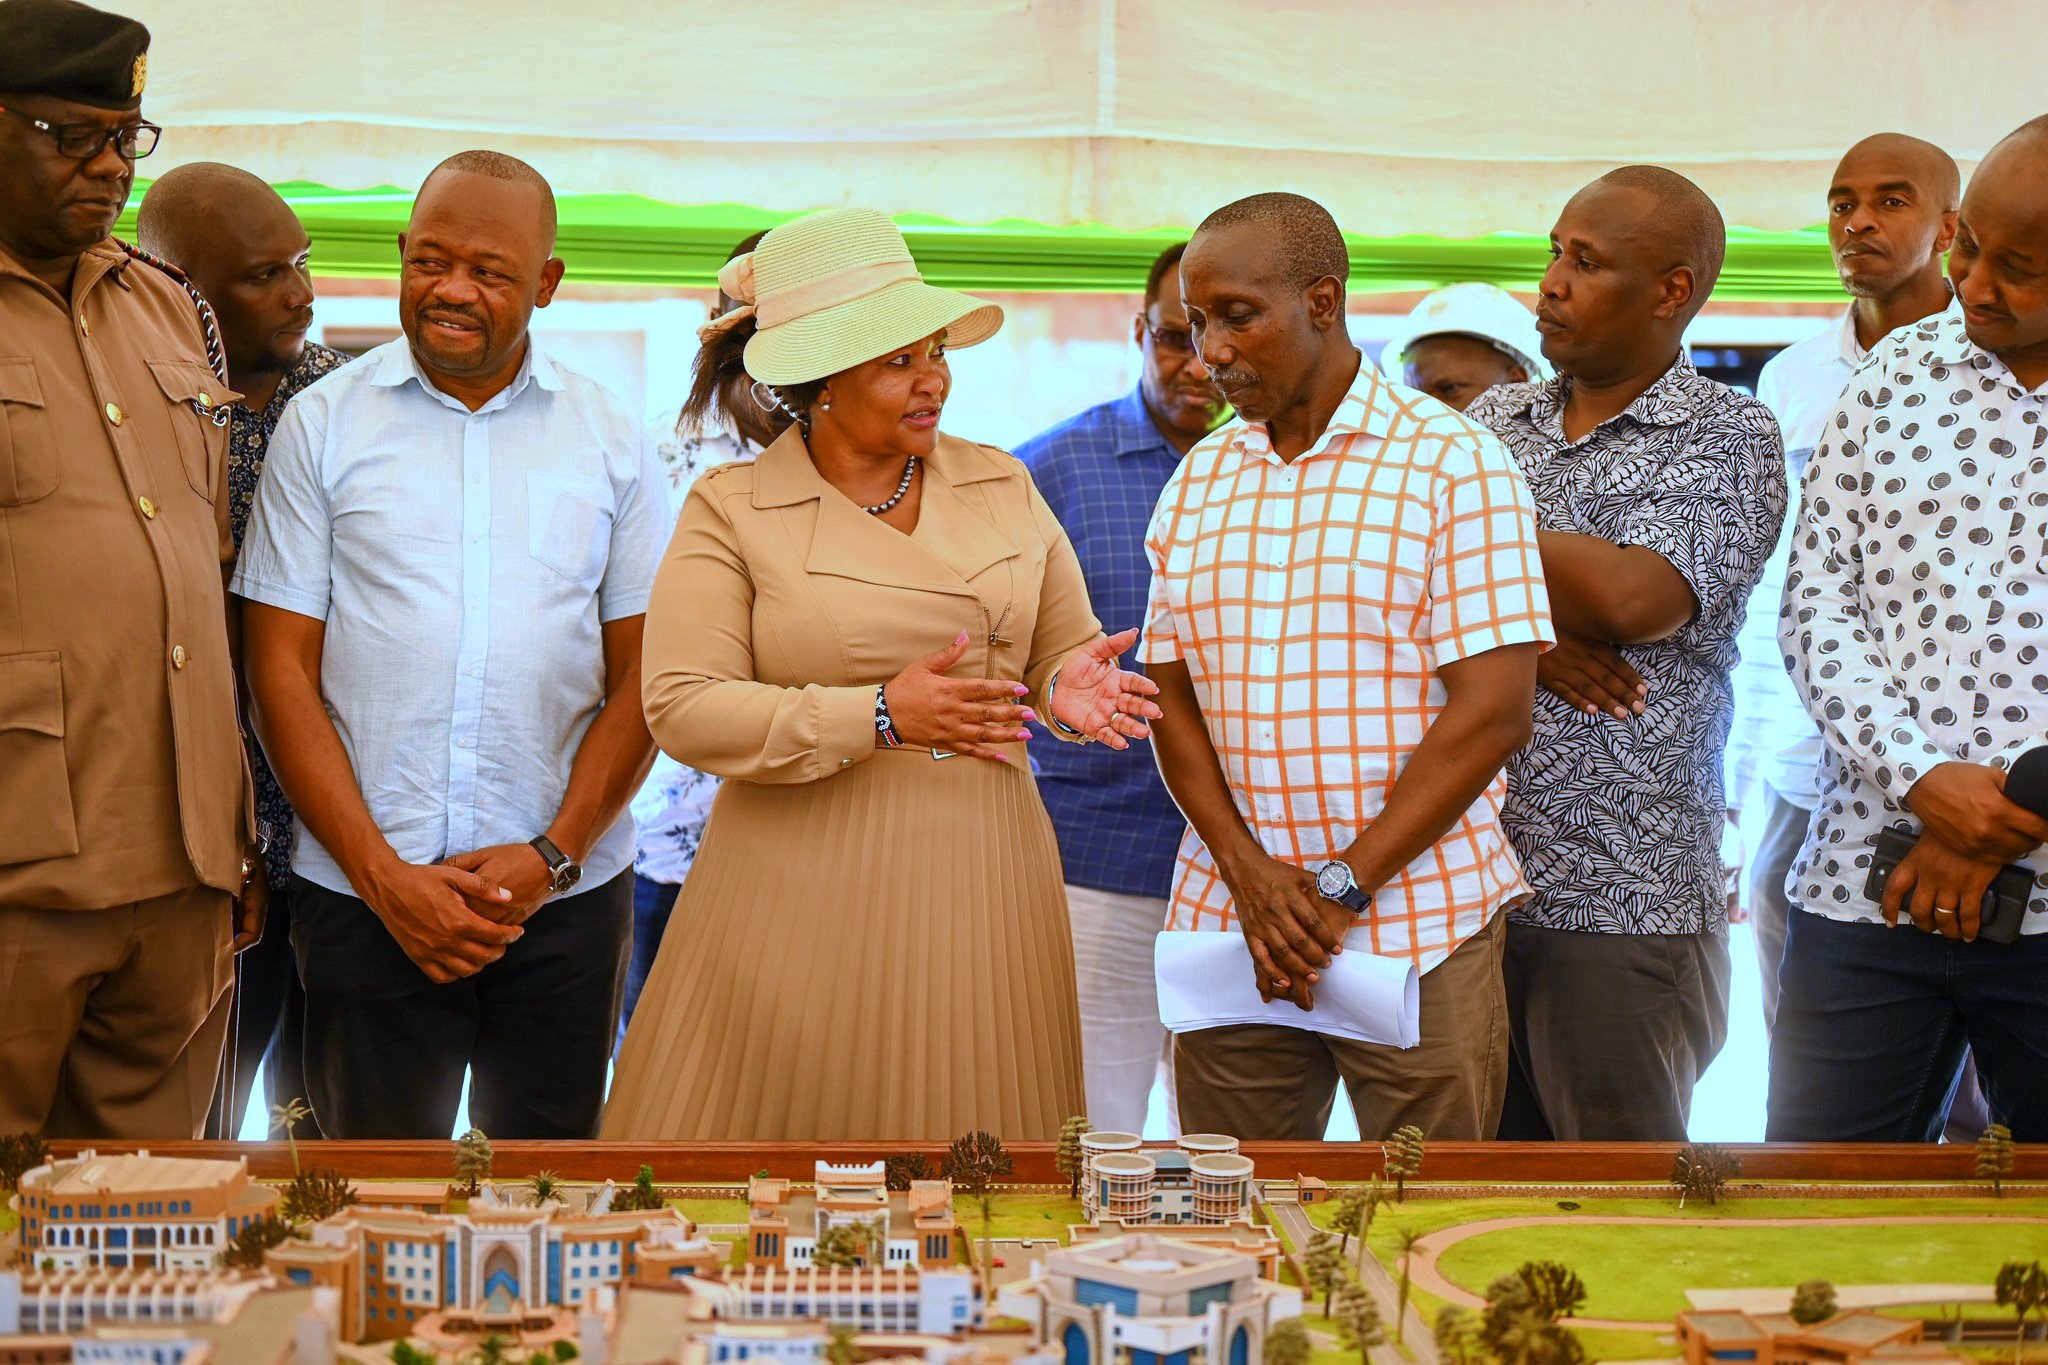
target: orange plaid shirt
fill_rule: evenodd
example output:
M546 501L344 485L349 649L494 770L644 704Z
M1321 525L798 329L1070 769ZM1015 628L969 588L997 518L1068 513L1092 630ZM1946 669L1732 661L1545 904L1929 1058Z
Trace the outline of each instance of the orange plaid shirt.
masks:
M1517 464L1493 434L1419 392L1390 384L1365 363L1320 440L1290 464L1276 457L1264 426L1233 421L1194 447L1161 495L1146 541L1154 577L1141 662L1185 661L1238 812L1269 855L1311 869L1339 855L1386 804L1399 773L1447 699L1438 666L1508 645L1554 642L1532 502ZM1410 957L1426 972L1527 888L1500 819L1506 779L1497 777L1443 838L1381 888L1357 930L1375 954ZM1181 843L1168 923L1170 929L1234 929L1231 897L1200 837L1190 828Z

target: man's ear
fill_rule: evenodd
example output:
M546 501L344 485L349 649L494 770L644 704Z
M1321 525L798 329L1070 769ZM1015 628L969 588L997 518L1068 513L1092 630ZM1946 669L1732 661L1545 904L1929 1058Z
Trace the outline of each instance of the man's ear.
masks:
M1678 266L1666 272L1661 282L1658 301L1652 315L1662 320L1678 316L1688 305L1695 294L1696 278L1691 266Z
M1344 322L1344 285L1333 276L1325 275L1308 288L1309 313L1312 323L1321 331L1334 326L1342 328Z
M1960 213L1956 210L1948 210L1942 216L1941 224L1935 243L1935 251L1937 255L1945 254L1952 248L1958 227Z
M543 308L548 306L565 273L566 266L562 259L555 257L548 260L543 267L540 274L540 281L535 304L536 308Z

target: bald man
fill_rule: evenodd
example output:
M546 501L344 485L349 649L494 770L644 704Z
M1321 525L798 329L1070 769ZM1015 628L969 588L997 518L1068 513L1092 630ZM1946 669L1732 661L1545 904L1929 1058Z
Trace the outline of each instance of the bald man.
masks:
M1973 1055L1990 1116L2023 1142L2048 1142L2048 850L2048 823L2017 800L2039 786L2012 769L2048 737L2048 681L2042 667L2048 541L2048 116L2001 140L1980 164L1961 203L1948 270L1959 306L1883 338L1852 380L1809 461L1778 635L1802 697L1825 737L1823 795L1787 886L1791 903L1771 1064L1768 1137L1804 1141L1933 1141L1965 1046ZM1888 828L1914 842L1871 899L1868 869Z
M153 182L138 212L138 239L142 249L181 268L215 309L233 388L244 396L232 408L228 472L229 514L233 544L239 552L270 440L291 398L350 358L306 339L313 319L308 235L287 204L265 181L241 169L217 163L194 163L175 168ZM215 1137L234 1138L259 1066L264 1066L268 1104L280 1103L306 1095L302 1062L303 996L290 950L290 895L293 847L292 811L258 745L249 745L258 814L270 838L265 863L271 906L261 942L237 958L234 1030L230 1045L231 1085L223 1084L211 1127Z
M1522 465L1537 505L1543 563L1560 642L1539 664L1533 742L1510 762L1505 821L1534 892L1509 918L1505 967L1513 1057L1501 1137L1524 1140L1684 1140L1693 1086L1725 1040L1729 969L1720 845L1725 816L1721 761L1732 709L1729 676L1747 600L1779 531L1787 496L1779 428L1762 404L1699 375L1683 350L1683 330L1708 299L1722 264L1726 233L1713 202L1682 175L1641 165L1613 171L1576 194L1556 222L1536 316L1556 380L1491 389L1466 414L1497 432Z
M1784 433L1790 477L1797 481L1856 367L1885 335L1953 307L1943 259L1953 240L1961 180L1954 160L1933 144L1901 134L1883 132L1861 140L1845 154L1831 178L1826 198L1830 244L1839 278L1853 300L1836 323L1773 357L1762 369L1757 396L1773 411ZM1820 800L1816 770L1821 757L1822 739L1787 677L1777 639L1778 612L1790 547L1789 526L1754 593L1740 644L1736 713L1725 765L1731 814L1753 850L1745 899L1754 928L1767 1030L1774 1026L1787 917L1786 878Z

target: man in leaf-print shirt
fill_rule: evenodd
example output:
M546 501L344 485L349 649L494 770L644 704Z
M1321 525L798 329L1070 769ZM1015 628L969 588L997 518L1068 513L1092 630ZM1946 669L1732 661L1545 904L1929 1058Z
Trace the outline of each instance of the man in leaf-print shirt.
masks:
M1729 971L1720 844L1725 809L1720 762L1733 706L1729 679L1745 604L1779 531L1787 498L1780 430L1763 405L1699 375L1683 352L1682 331L1709 296L1726 244L1718 210L1689 180L1656 167L1625 167L1581 190L1559 217L1537 312L1545 355L1560 371L1553 382L1492 388L1466 415L1494 429L1522 465L1536 503L1543 556L1560 642L1540 663L1533 742L1510 763L1505 822L1534 895L1511 915L1505 967L1513 1054L1501 1136L1526 1140L1683 1140L1693 1085L1725 1041Z

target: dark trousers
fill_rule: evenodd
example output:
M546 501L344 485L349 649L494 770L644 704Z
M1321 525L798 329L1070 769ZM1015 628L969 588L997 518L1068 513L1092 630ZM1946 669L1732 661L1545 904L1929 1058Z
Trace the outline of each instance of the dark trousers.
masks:
M1693 1088L1726 1041L1731 967L1727 939L1720 935L1636 935L1558 930L1513 923L1508 926L1505 969L1512 1052L1500 1138L1521 1141L1685 1141Z
M265 1079L264 1109L308 1096L303 1066L304 1024L304 995L291 942L291 885L271 890L263 938L236 958L234 1014L227 1068L209 1136L230 1141L238 1137L259 1067ZM322 1137L316 1122L311 1118L298 1122L294 1135L301 1139Z
M617 1031L618 1042L622 1044L625 1031L660 947L662 938L681 888L679 884L655 881L636 875L634 879L633 918L633 940L624 993L624 1004Z
M597 888L543 905L501 959L471 977L437 986L410 960L364 901L294 878L292 940L306 993L305 1062L311 1104L326 1138L446 1139L452 1132L466 1068L471 1072L470 1122L496 1139L585 1139L597 1133L632 934L632 876L628 872Z
M1782 968L1779 1011L1772 1041L1767 1136L1772 1141L1934 1141L1940 1134L1966 1046L1972 1051L1991 1120L2007 1124L2018 1142L2048 1142L2048 963L2048 934L2024 935L2012 945L1951 940L1902 924L1842 922L1795 910L1790 920Z

